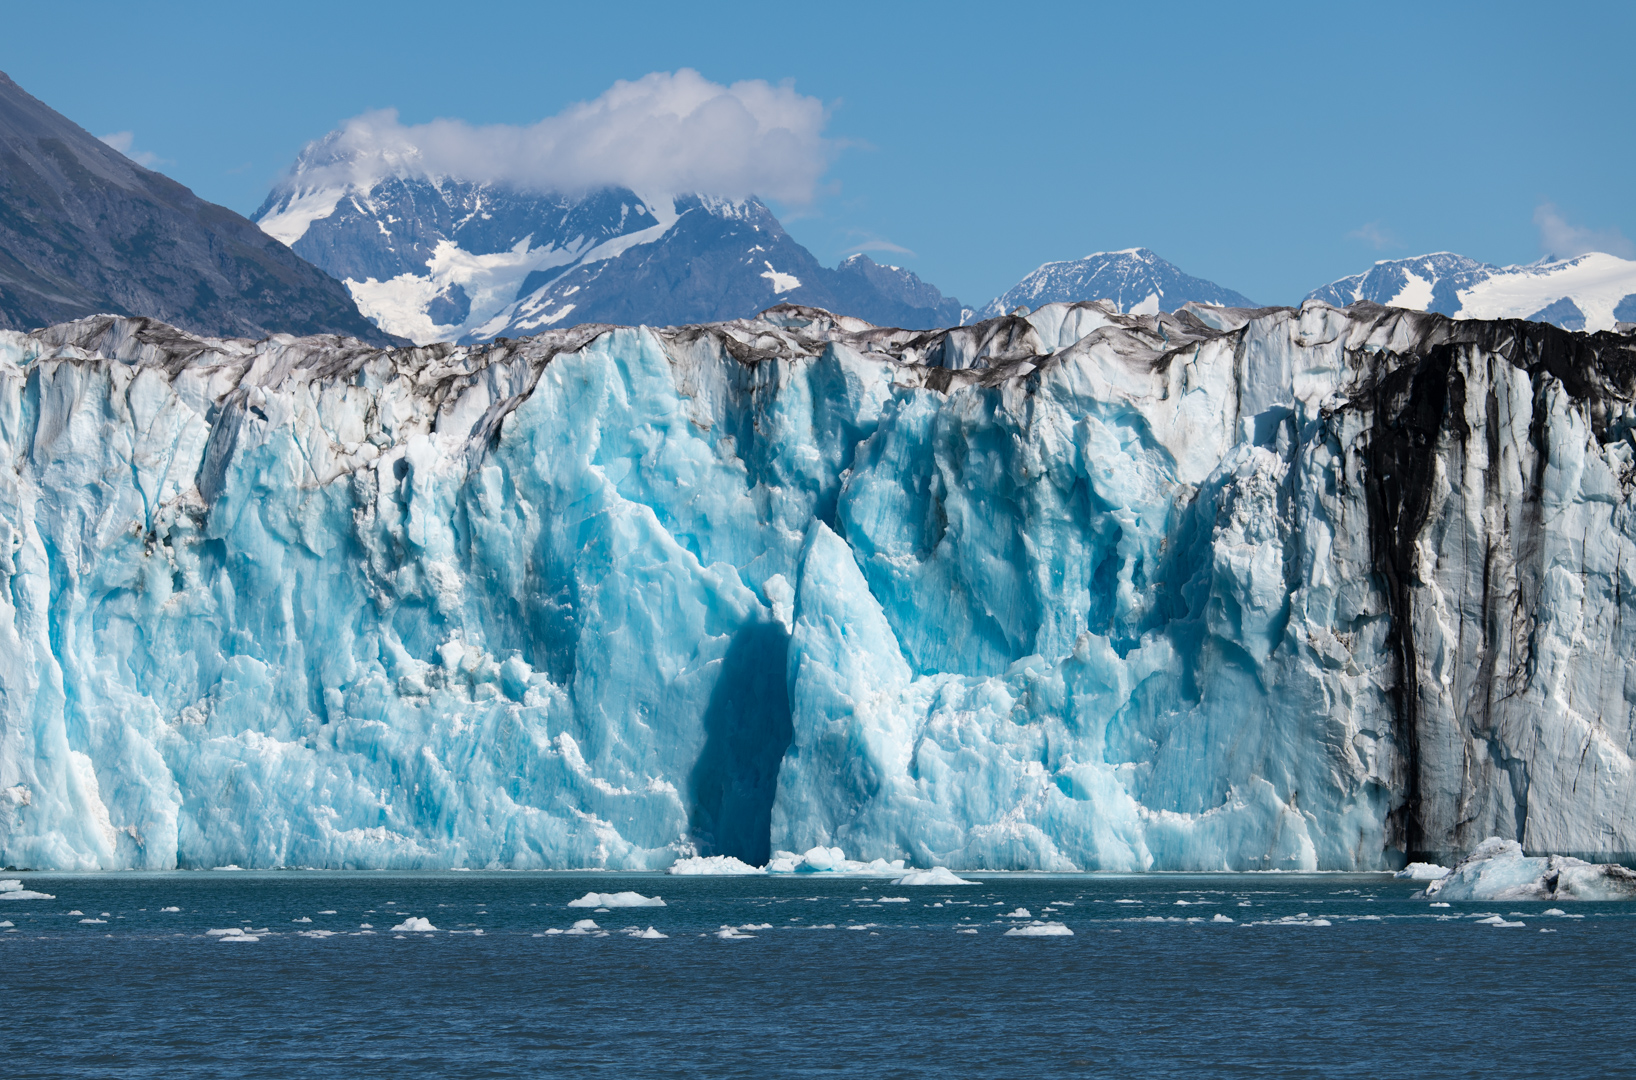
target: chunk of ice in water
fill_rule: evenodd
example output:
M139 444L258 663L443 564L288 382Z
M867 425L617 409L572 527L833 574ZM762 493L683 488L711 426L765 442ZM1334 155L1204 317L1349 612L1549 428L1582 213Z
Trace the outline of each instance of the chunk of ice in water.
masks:
M1409 863L1404 869L1393 874L1396 879L1422 881L1439 880L1447 876L1451 872L1450 868L1436 864L1421 862Z
M945 867L935 867L929 870L916 870L896 879L891 883L898 886L940 886L973 885L978 883L960 878Z
M408 917L401 923L390 928L394 932L426 932L438 930L426 917Z
M733 856L695 856L678 860L669 867L666 872L673 875L690 876L734 876L763 875L767 873L765 869L753 866L734 857Z
M1014 926L1004 932L1004 936L1049 937L1073 936L1073 931L1060 922L1041 922L1037 921L1023 926Z
M625 891L617 893L603 893L589 892L582 897L568 902L567 906L571 908L598 908L603 909L641 907L663 907L667 906L660 896L648 897L633 891Z

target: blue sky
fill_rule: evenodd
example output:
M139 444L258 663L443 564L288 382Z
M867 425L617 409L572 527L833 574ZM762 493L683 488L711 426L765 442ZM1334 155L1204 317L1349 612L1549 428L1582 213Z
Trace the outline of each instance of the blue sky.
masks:
M210 199L249 214L304 144L368 109L396 108L406 125L446 116L478 124L528 124L604 93L616 80L691 67L714 82L785 81L826 105L831 162L813 202L775 205L793 235L829 264L862 246L971 303L986 301L1043 261L1138 245L1264 303L1294 303L1309 289L1382 259L1447 249L1499 264L1536 260L1550 243L1631 252L1636 232L1636 84L1628 46L1636 36L1636 4L1263 4L1243 12L1221 4L651 4L443 3L378 4L4 3L0 67L36 96L99 135L130 132L130 150Z

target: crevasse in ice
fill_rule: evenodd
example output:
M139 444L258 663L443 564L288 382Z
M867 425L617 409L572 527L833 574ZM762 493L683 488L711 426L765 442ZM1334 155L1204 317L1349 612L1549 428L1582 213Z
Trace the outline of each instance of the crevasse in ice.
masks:
M1060 305L947 332L911 335L790 307L739 323L665 330L586 327L482 347L379 351L336 339L202 341L144 321L98 318L0 341L0 861L23 867L664 867L694 855L765 864L776 848L922 866L1078 869L1380 868L1461 851L1493 832L1540 850L1636 851L1626 608L1633 578L1628 340L1311 302L1304 309L1125 317L1096 304Z

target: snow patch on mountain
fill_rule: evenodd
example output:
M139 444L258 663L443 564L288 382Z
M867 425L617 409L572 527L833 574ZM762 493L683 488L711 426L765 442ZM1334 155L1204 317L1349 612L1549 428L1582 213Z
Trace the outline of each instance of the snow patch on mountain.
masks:
M1177 310L1188 303L1247 308L1257 306L1241 294L1187 274L1146 248L1132 248L1119 251L1096 253L1077 260L1046 263L1025 277L1018 284L969 317L968 322L994 318L1021 307L1033 308L1052 303L1104 300L1113 303L1121 313L1149 315Z
M1521 319L1551 323L1570 330L1592 332L1614 329L1620 322L1636 322L1636 261L1598 252L1522 266L1498 267L1446 251L1407 259L1378 261L1368 272L1343 278L1312 292L1307 298L1342 305L1364 300L1402 309L1434 312L1460 319Z

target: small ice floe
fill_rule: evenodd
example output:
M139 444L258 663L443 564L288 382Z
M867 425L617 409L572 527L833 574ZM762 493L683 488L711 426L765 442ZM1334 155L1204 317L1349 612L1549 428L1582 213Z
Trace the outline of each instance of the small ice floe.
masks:
M333 915L337 914L337 910L323 910L316 913L322 915Z
M438 930L426 917L408 917L402 922L390 928L392 932L433 932Z
M298 931L296 935L316 939L324 939L336 935L337 932L328 930L317 929L315 930L306 930Z
M1516 841L1492 837L1484 841L1445 877L1427 884L1424 896L1448 900L1581 900L1604 901L1636 898L1636 872L1618 865L1591 863L1567 856L1526 856Z
M664 907L668 905L658 896L650 898L634 891L625 891L617 893L603 893L589 892L579 899L569 901L567 906L571 908L595 908L602 909L644 907Z
M55 895L27 889L21 879L0 879L0 900L49 900L56 899Z
M1233 919L1221 913L1217 913L1212 917L1211 922L1216 923L1234 923Z
M304 916L290 920L294 923L312 923L312 918Z
M1331 920L1320 918L1314 918L1309 913L1303 912L1293 916L1287 916L1274 920L1259 921L1249 925L1260 926L1291 926L1328 927L1332 926Z
M79 916L84 915L84 912L77 909L73 909L65 913L66 915L71 916Z
M1447 876L1452 870L1437 864L1421 862L1413 862L1394 874L1394 878L1402 880L1425 881L1439 880Z
M12 928L14 925L10 920L0 920L0 929Z
M1447 902L1431 902L1428 907L1437 908L1449 908L1451 905Z
M101 918L96 918L83 918L79 920L79 924L105 924L108 920Z
M905 868L904 859L888 861L879 858L868 861L847 859L843 848L816 846L801 854L785 851L775 851L765 870L771 874L806 873L820 873L877 877L903 875Z
M634 939L651 940L660 940L667 939L668 935L657 931L654 927L650 925L643 931L629 933L629 936Z
M373 929L372 924L366 922L359 924L360 929Z
M1002 917L1017 919L1017 918L1026 919L1033 918L1031 913L1027 908L1019 907Z
M1497 914L1487 918L1476 920L1474 925L1486 925L1498 928L1520 928L1526 925L1523 921L1509 921L1505 918Z
M1142 901L1131 899L1119 899L1113 902L1117 904L1132 905L1141 904Z
M1046 922L1036 921L1026 925L1014 926L1004 931L1004 936L1046 937L1073 936L1073 931L1060 922Z
M978 929L974 928L960 928L955 932L963 934L975 934L979 933Z
M571 928L561 933L582 936L599 932L600 928L594 920L588 919L583 919L575 922Z
M910 898L906 897L883 897L877 899L875 903L885 904L890 903L906 903L910 902Z
M214 937L223 942L231 941L238 942L255 942L260 940L259 934L267 933L265 929L256 931L248 931L240 927L228 927L230 928L212 929L207 930L207 936Z
M727 925L723 925L718 932L714 935L721 940L740 940L753 939L756 935L743 933L739 928Z
M159 909L162 913L176 913L180 911L179 906L167 906Z
M960 878L945 867L935 867L928 870L920 870L912 871L894 880L892 884L899 886L941 886L974 885L979 883Z
M242 868L234 864L229 864L227 865L219 866L212 868L214 871L223 872L235 872L242 871Z
M719 856L696 856L679 859L668 868L666 872L673 875L692 876L734 876L763 875L767 873L766 869L753 866L734 857L717 855Z

